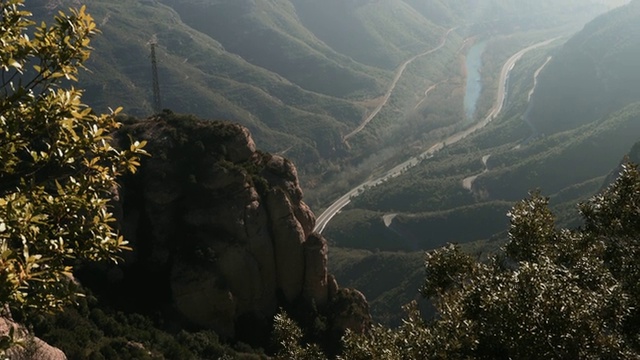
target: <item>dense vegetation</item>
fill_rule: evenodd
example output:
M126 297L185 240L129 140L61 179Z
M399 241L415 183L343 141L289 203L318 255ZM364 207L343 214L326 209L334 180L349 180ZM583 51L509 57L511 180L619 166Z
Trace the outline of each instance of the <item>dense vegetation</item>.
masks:
M567 0L552 2L563 10L551 15L551 1L539 2L533 5L521 0L513 4L498 0L488 0L479 5L468 0L448 2L437 0L330 1L280 0L271 2L230 0L202 1L186 0L139 1L91 1L90 8L104 34L95 41L95 54L86 64L92 73L79 76L81 84L86 90L85 101L100 112L121 105L130 116L146 117L152 110L152 85L149 56L149 40L155 36L162 105L180 113L191 113L206 119L219 118L241 123L249 128L256 139L267 152L283 152L297 164L306 190L311 191L327 183L329 188L343 187L345 171L358 179L371 170L374 159L380 159L380 149L392 148L384 155L388 158L398 153L398 139L416 140L426 127L444 127L452 125L455 115L447 113L458 107L461 81L443 84L441 93L433 93L433 104L441 104L419 113L412 111L430 85L460 75L456 57L464 36L488 34L508 34L534 28L550 28L562 23L580 23L603 8L591 5L576 8L576 0ZM369 127L346 145L341 137L353 130L368 112L373 110L393 79L395 68L404 61L437 45L446 30L455 27L449 44L440 51L415 62L402 78L393 97ZM51 10L75 5L73 0L29 3L29 7L40 18L46 18ZM330 195L324 187L312 199L321 206ZM484 18L497 16L510 20L485 22Z
M75 294L71 277L75 266L81 261L118 261L121 250L128 249L127 243L112 226L114 219L108 208L108 202L117 195L117 176L136 170L145 143L135 142L123 150L113 148L110 136L120 125L116 120L117 110L111 114L97 115L81 101L82 92L60 80L76 81L79 70L90 55L90 40L96 32L94 20L83 8L56 15L53 25L35 24L29 12L24 10L24 1L1 2L2 18L0 73L2 81L0 97L0 241L0 302L3 308L18 314L30 314L58 310L73 300ZM13 330L1 338L0 351L4 351L16 342Z
M574 229L557 229L553 213L548 208L549 199L535 192L515 205L509 214L510 219L509 240L501 254L494 256L486 262L477 262L457 246L452 245L427 253L425 263L426 275L421 291L422 295L431 299L437 310L437 315L428 321L424 319L413 302L405 308L408 313L402 325L396 328L377 326L362 334L350 333L343 340L341 359L502 358L637 358L640 354L639 328L640 276L635 262L640 254L638 213L640 209L640 173L635 165L623 164L620 177L603 192L579 206L585 226ZM287 334L288 342L282 342L281 358L324 358L313 346L302 345L294 324L282 317L275 319L279 334Z
M509 79L509 95L503 114L483 130L458 143L448 147L403 175L365 192L353 200L352 208L387 214L398 213L397 219L411 219L412 227L426 228L438 214L457 212L463 217L470 207L489 206L493 203L512 202L525 196L530 189L539 188L552 195L553 205L567 209L569 204L585 198L599 188L597 179L602 179L638 139L640 109L637 102L640 97L620 82L624 69L637 73L632 65L618 66L612 62L635 63L637 42L618 38L614 44L607 40L616 34L633 33L634 22L627 20L639 16L640 5L636 2L600 17L561 47L535 51L518 62ZM480 96L479 109L489 109L485 100L493 98L497 80L488 81L498 69L494 64L499 64L517 49L518 43L509 40L489 42L483 70L486 91ZM600 82L610 84L603 88L585 90L581 81L586 79L573 71L558 71L558 66L571 63L574 58L587 59L598 58L598 65L584 70L599 76ZM351 246L349 238L358 236L341 227L351 215L346 211L338 221L328 227L328 235L338 246ZM490 238L486 230L499 224L505 217L497 210L488 225L478 224L466 228L467 233L458 237L466 241ZM553 115L553 128L538 122L539 110L549 113L558 108ZM562 97L574 95L587 105L562 102ZM528 97L533 87L533 73L542 69L530 103ZM576 215L563 212L561 218L568 220ZM558 81L562 81L562 95L557 90ZM609 54L612 47L616 47L615 56ZM462 186L466 178L470 191ZM556 105L548 105L552 98Z
M437 44L445 28L480 15L513 13L501 0L463 15L466 2L367 1L327 2L316 6L347 6L335 20L353 26L354 39L340 38L310 20L319 9L304 1L275 1L282 7L252 7L256 2L214 2L219 19L206 25L196 16L202 1L168 1L175 9L152 2L103 1L93 4L107 35L96 43L98 56L88 61L88 38L95 32L93 20L81 10L57 17L57 26L29 31L33 40L19 34L33 25L17 7L23 1L9 1L2 21L19 30L6 32L2 47L3 103L1 158L3 167L0 220L2 300L27 319L41 335L65 349L71 358L120 358L259 357L238 343L234 349L221 345L213 332L171 332L171 325L106 308L91 297L56 317L33 317L28 309L60 308L76 290L66 278L78 259L114 260L127 243L111 228L106 203L113 194L116 176L135 169L143 144L135 143L125 151L111 148L107 134L119 126L114 115L96 115L80 101L81 92L58 80L76 81L77 69L84 63L94 72L78 76L98 110L118 102L127 105L132 113L145 114L150 108L149 79L143 75L147 66L147 39L159 35L165 106L210 117L222 117L247 124L267 149L286 152L301 163L304 174L339 174L367 161L366 152L402 140L424 146L423 129L433 130L427 142L455 129L461 77L437 78L431 76L455 66L455 53L463 40L456 34L432 64L423 59L416 62L377 121L347 147L341 139L372 106L369 100L382 94L396 64ZM535 195L514 208L507 257L477 264L453 246L429 254L424 295L433 298L441 316L427 326L412 306L407 322L395 331L378 326L367 333L346 336L344 358L379 358L523 355L528 348L543 356L580 357L605 354L612 357L634 356L638 351L637 275L631 262L638 253L633 218L626 211L636 211L637 171L626 165L621 179L604 195L581 207L587 226L577 230L555 231L546 199ZM563 132L550 130L547 137L528 138L528 126L516 121L526 104L516 102L508 116L495 122L490 133L476 134L466 143L450 147L427 165L357 200L354 205L370 209L345 212L359 221L332 230L341 246L371 248L346 274L388 280L407 273L403 290L387 291L382 281L369 288L385 306L414 297L406 290L416 282L415 254L390 253L378 250L412 250L436 247L449 240L469 241L489 238L503 227L505 210L531 186L542 186L559 196L564 205L599 186L610 165L636 138L639 109L632 84L624 83L608 95L626 105ZM318 347L303 349L296 346L303 334L284 316L277 317L276 333L286 341L282 357L322 356ZM520 25L535 27L541 24L514 17L502 24L478 24L465 32L508 33ZM478 153L491 153L486 173L481 174L470 192L459 185L466 176L485 170ZM616 43L616 60L636 57L633 38ZM602 43L611 43L611 33L595 31L606 19L584 32ZM440 89L426 105L417 94L436 82ZM228 9L239 12L238 27L226 33L215 25L230 26ZM578 153L598 165L570 171ZM39 18L46 16L52 3L31 5ZM362 50L367 43L383 49L376 58ZM541 1L530 13L545 14L551 3ZM346 226L362 230L358 237L347 240ZM324 327L321 322L304 325L307 333ZM380 218L399 211L388 228ZM547 27L560 19L539 17ZM230 40L239 36L251 40L241 45ZM622 24L635 31L630 15ZM401 157L412 152L403 141ZM577 2L567 1L565 9L574 10ZM540 55L526 66L540 66ZM363 271L379 263L379 272ZM636 62L616 64L633 69ZM381 16L398 7L392 18ZM330 339L322 344L332 354ZM395 162L398 152L384 158ZM579 323L573 328L565 316ZM401 26L421 27L411 32Z

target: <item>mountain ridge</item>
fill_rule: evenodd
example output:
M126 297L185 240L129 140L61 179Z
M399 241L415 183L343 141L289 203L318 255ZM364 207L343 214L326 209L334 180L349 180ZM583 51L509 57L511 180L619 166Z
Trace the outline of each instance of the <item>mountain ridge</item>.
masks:
M629 5L615 9L595 19L586 25L582 31L568 41L540 75L539 91L533 97L534 104L530 118L539 131L548 134L573 128L608 115L635 101L640 100L640 90L635 86L640 80L639 76L640 66L636 60L640 53L640 41L634 34L640 33L640 27L637 20L640 15L640 1L632 1Z
M550 57L573 58L567 52L583 49L575 43L598 45L590 49L596 58L605 58L609 48L623 43L635 50L635 41L603 41L592 38L589 34L615 34L617 29L635 28L638 22L624 22L618 17L640 19L637 7L622 8L598 18L563 46L533 53L516 64L508 85L511 92L503 113L482 131L471 135L465 140L447 147L438 154L400 176L359 195L327 226L325 234L332 245L332 251L348 258L357 248L360 253L352 258L356 264L365 264L373 258L382 259L391 255L384 251L401 249L407 252L406 261L419 264L418 252L440 246L444 240L461 243L464 248L479 258L498 251L506 239L507 221L506 212L512 202L525 197L530 190L537 188L544 194L550 194L552 208L560 223L570 226L579 226L575 204L588 199L606 184L607 177L627 153L637 154L640 125L639 99L633 99L633 92L625 94L624 101L610 103L607 111L595 112L584 118L574 114L586 112L572 103L564 104L556 98L563 92L585 93L581 79L572 80L575 72L559 72L555 69L545 67L539 76L547 76L546 83L535 87L533 106L545 108L544 95L553 101L555 108L563 109L563 114L571 114L565 127L550 122L548 129L535 122L533 130L522 118L529 105L526 99L533 86L532 74ZM406 287L391 284L382 291L383 284L360 285L363 289L376 288L376 294L387 294L369 298L374 316L394 321L388 310L389 294L407 294ZM340 278L349 279L349 284L368 284L366 274L357 273L342 260L333 270ZM622 46L615 53L627 55L619 60L637 66L638 55ZM464 178L477 175L470 192L462 186ZM598 102L591 96L582 100L587 109L593 109ZM420 286L420 276L412 276L410 286ZM390 213L394 215L387 227L382 220ZM489 155L486 171L481 158ZM554 120L562 121L563 116L555 114ZM470 220L485 219L475 224ZM608 81L614 81L610 71ZM403 296L405 302L412 297ZM616 93L623 93L619 86Z
M274 2L216 0L204 1L182 0L144 1L139 2L94 0L87 4L103 33L94 40L94 53L87 65L91 72L80 77L81 86L87 89L85 98L98 112L121 106L131 115L144 117L153 112L148 41L154 36L159 40L156 48L162 106L183 113L193 113L203 118L223 118L247 125L267 151L284 152L299 164L304 182L313 184L338 173L325 170L350 167L390 139L395 118L407 116L404 104L392 102L379 118L374 131L368 131L349 147L342 144L341 137L353 130L372 107L372 103L384 93L393 76L393 68L402 61L433 46L447 27L463 21L463 17L439 16L444 10L432 15L426 10L433 7L457 11L466 7L467 0L449 4L436 0L424 3L397 0L355 1L346 3L279 0ZM333 17L356 27L361 31L339 31L335 37L347 41L339 52L322 32L339 29L330 22ZM409 86L400 91L412 92L430 81L428 71L416 70L405 80ZM368 43L376 47L361 53L360 60L382 56L385 66L377 67L354 60L347 50L361 48ZM42 17L53 9L73 5L73 0L28 5ZM456 49L446 48L437 62L449 62ZM498 9L507 15L525 4L521 2L511 9ZM501 24L497 23L481 31L500 30ZM355 12L339 11L342 5L354 7ZM418 65L427 70L433 66L424 60ZM318 19L316 27L309 25L315 14Z

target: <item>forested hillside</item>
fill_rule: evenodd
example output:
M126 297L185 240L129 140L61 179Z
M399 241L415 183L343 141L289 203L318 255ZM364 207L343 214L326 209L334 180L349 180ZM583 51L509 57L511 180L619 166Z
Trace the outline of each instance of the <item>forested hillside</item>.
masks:
M583 30L569 41L564 46L554 57L540 77L540 86L533 99L534 103L530 117L531 121L540 133L549 134L575 128L598 119L619 110L630 103L640 100L640 89L637 85L640 81L640 24L640 1L633 1L629 5L615 10L602 16L588 24Z
M99 110L121 105L129 115L147 115L152 113L152 84L149 40L155 37L158 42L157 51L158 69L162 107L182 112L193 113L209 119L226 119L246 124L271 151L284 151L288 149L291 156L301 163L305 163L335 156L341 134L357 124L364 108L352 102L307 91L276 74L254 65L229 52L216 40L194 30L182 22L178 14L170 8L156 3L121 1L100 1L92 4L91 10L103 33L94 41L95 50L86 67L91 71L81 75L80 82L86 89L87 100ZM377 84L373 80L369 91L376 93ZM42 7L39 12L44 16L48 11Z
M156 51L162 107L183 113L192 113L204 118L236 121L248 127L267 150L285 153L299 164L304 183L311 185L320 181L332 181L331 176L362 161L367 154L396 141L398 130L388 131L392 126L403 127L397 120L406 116L412 102L434 79L432 73L451 72L441 68L443 63L450 63L461 42L461 37L470 32L508 32L514 30L514 23L486 22L486 17L502 15L515 20L515 13L530 17L547 10L547 2L532 7L522 2L508 6L497 0L488 1L481 7L470 6L466 1L403 1L399 0L328 2L297 0L262 1L218 0L109 1L97 0L87 4L103 34L94 41L95 50L87 65L90 73L82 74L80 81L89 104L100 110L122 106L127 114L145 116L153 112L150 48L150 39L157 39ZM397 91L399 99L393 99L379 115L373 130L365 129L366 134L347 145L341 138L357 127L364 117L373 110L389 87L397 66L411 57L435 47L447 30L455 27L459 33L451 34L451 44L443 49L436 62L422 62L410 70ZM32 3L28 5L38 18L44 18L53 12L74 5L72 0ZM602 8L597 6L584 6L579 13L566 17L573 5L572 0L564 0L561 5L563 20L591 16ZM558 21L548 17L535 15L542 27L556 26ZM526 23L523 17L517 23Z
M538 189L550 197L550 206L556 211L560 225L572 226L580 224L575 204L585 200L611 181L611 174L624 156L640 138L640 106L635 77L640 72L637 42L631 35L639 32L635 28L640 18L638 1L596 19L566 42L528 55L516 64L508 86L510 94L502 114L484 129L445 149L400 176L361 194L329 224L325 233L336 247L367 249L372 252L352 258L357 263L366 263L373 257L386 258L375 251L415 251L421 249L433 249L449 242L465 244L465 249L480 257L497 250L506 239L507 211L514 201L526 197L529 191ZM417 277L409 277L410 281L397 288L393 285L373 293L372 304L378 315L386 318L389 295L403 293L404 286L417 286ZM334 271L357 284L364 279L342 260ZM526 97L534 88L533 74L539 69L541 73L530 103ZM582 65L594 59L600 59L598 68ZM597 77L598 87L586 86ZM407 254L406 261L417 263L411 254Z
M103 34L97 38L93 20L84 7L66 14L59 9L79 4L76 0L30 1L1 2L5 32L1 34L3 92L1 163L4 167L0 230L3 321L25 323L21 330L0 329L0 356L10 347L25 353L37 350L26 328L64 350L71 359L150 358L325 358L351 359L544 357L575 358L636 358L639 351L637 245L640 174L635 165L620 161L629 148L632 160L639 154L640 108L635 75L639 53L635 34L640 0L593 21L571 39L569 34L604 7L591 1L423 0L358 0L314 2L310 0L93 0L88 6ZM311 205L318 209L363 180L366 184L343 197L349 204L320 235ZM464 117L461 105L470 80L482 85L476 118ZM578 84L582 99L566 98L566 107L557 106L556 77ZM488 49L479 59L478 79L467 72L468 49L480 44ZM157 64L162 108L152 106L152 70ZM373 325L371 321L402 324L396 329ZM312 185L315 196L303 198L303 187ZM408 303L406 321L400 322L400 306ZM42 18L55 25L37 27Z
M248 62L280 75L307 90L337 97L351 97L380 91L379 87L384 77L384 73L355 62L331 48L314 36L298 19L295 7L288 1L278 1L271 3L260 1L212 1L206 2L190 0L163 0L162 2L175 10L185 24L221 43L227 51L238 55ZM437 36L432 29L431 36Z

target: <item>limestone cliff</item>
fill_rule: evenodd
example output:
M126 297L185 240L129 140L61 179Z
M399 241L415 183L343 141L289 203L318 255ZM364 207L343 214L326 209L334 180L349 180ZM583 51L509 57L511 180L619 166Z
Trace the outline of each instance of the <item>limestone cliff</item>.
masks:
M127 284L129 298L122 300L134 306L143 307L154 301L163 303L166 311L173 311L185 322L198 327L214 329L220 336L233 337L239 332L250 332L268 328L272 317L280 307L304 307L321 310L327 309L340 292L332 276L327 273L327 242L321 235L313 232L315 216L303 201L295 166L284 157L258 152L247 129L239 125L221 122L205 121L166 113L143 121L128 121L117 138L125 144L129 135L138 140L148 140L147 149L153 156L143 159L139 173L124 180L116 198L115 214L122 232L131 244L133 251L125 255L124 266L109 269L107 278L111 284ZM367 301L356 303L368 316ZM334 324L352 324L351 320L342 319ZM359 322L369 321L366 315Z

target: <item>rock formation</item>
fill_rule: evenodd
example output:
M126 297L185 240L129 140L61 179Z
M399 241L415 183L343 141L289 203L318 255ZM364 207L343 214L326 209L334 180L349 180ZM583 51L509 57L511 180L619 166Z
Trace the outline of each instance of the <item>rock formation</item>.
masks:
M134 250L126 255L124 265L111 271L110 281L129 284L129 290L144 307L144 297L162 301L188 323L199 327L213 329L221 336L234 337L244 323L269 325L278 308L292 306L326 309L339 291L336 281L327 271L327 242L321 235L313 232L315 216L303 201L295 166L284 157L258 152L247 129L235 124L207 121L167 113L142 121L128 121L117 138L125 147L130 134L136 139L148 141L147 150L152 156L143 160L138 174L125 179L118 194L115 209L121 231ZM341 325L351 322L343 318Z
M8 309L2 309L0 317L0 337L8 336L11 337L10 332L13 331L12 338L20 344L15 345L8 349L4 355L3 359L28 359L51 360L66 360L67 358L63 352L59 349L51 346L39 338L34 336L22 325L15 322L8 313Z
M338 334L342 334L347 328L357 333L364 333L371 322L371 317L369 311L369 307L365 297L360 291L353 289L348 289L344 288L338 290L330 306L329 313L331 320L332 331Z
M323 307L327 305L329 295L327 265L327 254L328 250L326 240L318 234L312 233L307 238L304 244L305 275L303 292L303 296L307 301L312 301L319 307Z

